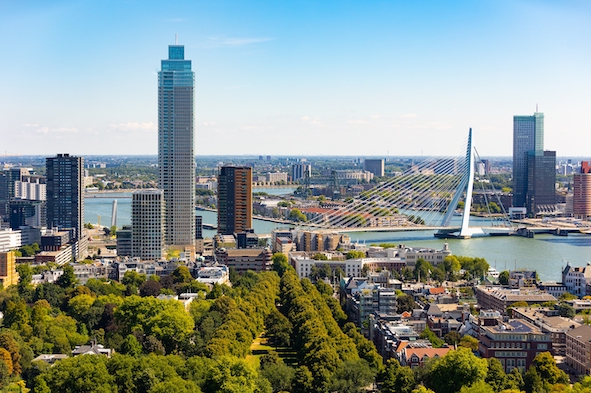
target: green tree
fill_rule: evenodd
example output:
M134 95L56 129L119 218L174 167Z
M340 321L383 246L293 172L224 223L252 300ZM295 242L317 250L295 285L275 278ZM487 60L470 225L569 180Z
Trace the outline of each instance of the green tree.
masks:
M108 371L106 366L107 362L107 358L102 356L89 356L79 356L62 360L36 378L34 384L34 391L43 390L46 386L51 392L72 393L89 392L106 393L117 393L117 388L113 377Z
M479 342L476 338L466 335L462 337L460 341L459 346L470 349L472 351L477 351Z
M574 318L576 313L574 308L570 305L567 303L561 302L558 307L559 312L562 317L570 318Z
M342 362L337 368L332 378L330 391L335 391L341 393L355 393L365 391L365 387L374 380L375 375L365 360L359 359L360 360Z
M365 252L361 251L352 250L346 253L346 259L358 259L365 258Z
M282 253L275 253L272 258L273 266L273 270L277 272L280 278L283 274L289 267L288 259L286 255Z
M543 382L553 385L558 383L563 384L568 384L569 380L568 375L563 371L558 368L554 359L550 352L542 352L535 357L532 365L536 370L539 374Z
M473 384L469 386L464 386L460 389L459 393L495 393L492 386L483 381L478 381Z
M292 382L295 376L295 371L293 368L286 365L282 362L274 364L270 364L261 370L261 375L269 381L272 387L272 390L274 393L279 392L287 392L292 390Z
M469 386L485 379L488 367L487 361L476 357L469 349L459 348L450 352L433 365L431 372L431 380L432 386L437 389L437 393L453 393L463 386Z
M460 334L458 332L454 331L450 331L449 333L445 335L444 340L447 344L452 345L456 345L460 342L461 338Z
M265 319L266 336L269 337L272 343L277 346L285 346L287 347L291 345L291 339L293 328L293 326L289 319L282 314L276 309L274 307Z
M495 358L487 358L488 365L488 369L487 374L485 380L486 383L491 386L495 393L497 393L504 389L506 385L506 375L503 366L500 361Z
M434 348L441 348L445 344L443 340L437 337L435 333L434 334L427 325L421 334L420 333L420 338L429 340Z
M222 357L214 363L203 387L206 393L255 393L257 390L258 375L253 366L248 363L243 359L232 357Z
M509 285L509 282L510 274L508 271L504 270L499 275L499 283L502 285Z
M186 266L178 266L173 272L171 275L175 284L186 283L193 281L193 278L189 270Z
M416 385L416 380L412 369L408 367L402 367L397 360L393 359L387 361L386 368L379 377L383 381L381 389L382 393L412 393Z
M295 208L290 211L288 218L293 221L299 222L303 222L307 221L306 215L302 213L299 209Z
M60 287L65 289L74 287L76 285L77 281L76 277L74 273L74 270L72 266L67 264L62 267L63 273L57 280L56 283Z
M518 368L513 368L510 373L506 374L505 385L504 389L509 390L513 389L514 390L520 391L524 389L525 384L523 376L521 372Z

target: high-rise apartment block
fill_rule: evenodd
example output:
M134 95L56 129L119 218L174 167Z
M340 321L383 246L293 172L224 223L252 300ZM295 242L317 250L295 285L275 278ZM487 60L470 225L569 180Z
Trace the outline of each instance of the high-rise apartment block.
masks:
M307 178L311 177L311 165L309 164L302 163L292 164L292 181L298 181L298 180Z
M544 113L535 112L533 116L514 116L513 143L513 207L527 207L529 215L534 216L545 211L550 211L555 206L555 152L544 152ZM550 177L550 169L551 165L554 175Z
M225 235L231 235L235 233L242 232L252 228L252 171L251 167L225 166L220 168L218 179L218 233Z
M10 251L6 252L0 252L0 282L5 290L7 288L11 285L17 285L19 278L19 276L16 270L16 260L14 251Z
M46 158L46 186L47 208L47 228L68 229L72 232L71 240L73 257L78 259L87 255L87 241L84 226L84 199L83 195L84 189L83 181L84 177L84 161L82 157L71 156L67 154L59 154L55 157Z
M132 228L131 232L132 240L132 257L137 257L143 260L160 260L164 255L164 194L162 190L137 190L132 195Z
M194 73L191 69L191 61L184 58L184 45L170 45L168 49L168 59L161 61L161 70L158 74L158 145L159 187L163 192L165 210L164 223L165 244L169 247L180 249L194 248L195 240L195 172L194 143Z
M591 161L583 161L581 164L580 172L574 174L573 185L573 215L577 218L586 220L591 218Z
M385 176L384 175L384 159L365 159L364 164L364 169L374 174L374 176L381 177Z

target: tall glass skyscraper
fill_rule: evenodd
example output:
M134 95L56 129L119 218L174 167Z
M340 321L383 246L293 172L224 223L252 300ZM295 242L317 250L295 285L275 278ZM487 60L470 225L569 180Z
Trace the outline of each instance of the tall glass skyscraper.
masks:
M536 151L543 152L544 128L544 114L536 112L533 116L514 116L513 143L513 207L526 207L528 185L528 152Z
M191 69L191 60L184 60L184 45L170 45L168 51L168 59L161 61L161 70L158 74L158 143L159 187L164 193L164 222L165 244L169 247L179 249L193 248L195 243L195 170L194 147L194 73Z

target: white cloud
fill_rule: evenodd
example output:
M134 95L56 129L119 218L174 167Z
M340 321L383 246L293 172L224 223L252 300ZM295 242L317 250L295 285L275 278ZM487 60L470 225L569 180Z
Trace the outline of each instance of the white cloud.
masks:
M77 133L78 129L73 127L69 128L64 127L52 128L45 126L36 129L35 132L42 134L58 134Z
M124 131L128 132L131 131L154 131L158 129L155 123L149 122L145 122L141 123L137 122L126 122L128 123L110 124L109 126L111 130Z

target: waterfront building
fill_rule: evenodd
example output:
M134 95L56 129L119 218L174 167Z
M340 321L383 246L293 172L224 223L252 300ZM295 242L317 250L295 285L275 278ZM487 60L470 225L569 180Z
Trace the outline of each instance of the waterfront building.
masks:
M562 272L562 283L566 286L566 290L570 293L576 296L581 297L587 295L587 285L591 283L591 266L589 265L582 267L576 267L572 266L567 262L566 266Z
M164 194L163 190L137 190L132 195L132 257L136 257L142 260L160 260L164 255L164 224L163 220L164 204Z
M84 226L84 186L83 182L84 176L84 161L83 157L71 156L67 154L59 154L55 157L46 158L46 185L47 207L47 228L70 229L72 233L70 240L72 247L72 257L77 260L86 256L87 252L87 238Z
M371 172L374 176L381 177L385 176L384 175L384 159L365 159L364 163L364 167L365 171Z
M267 183L271 183L280 182L287 183L288 179L288 174L283 172L270 172L266 174L265 179Z
M15 251L8 251L6 252L0 252L0 282L3 288L5 289L12 285L18 284L19 276L16 270L16 266Z
M580 171L574 174L573 183L573 214L575 218L586 220L591 219L591 161L583 161L581 164Z
M566 333L566 363L575 370L578 375L591 375L591 326L583 325Z
M527 157L527 198L526 202L527 212L532 216L545 213L554 213L556 208L556 151L529 151Z
M231 235L238 232L244 232L252 228L252 170L250 167L228 166L224 166L220 168L218 179L218 233L225 235Z
M292 175L291 177L292 181L297 181L301 179L311 178L311 164L302 163L292 164Z
M543 151L544 125L544 113L535 112L533 116L514 116L513 125L513 207L525 207L527 199L527 154L531 151Z
M196 233L195 231L196 240L202 240L203 238L203 217L199 215L195 216L195 223Z
M195 240L195 169L194 146L194 73L191 69L191 61L185 59L183 45L169 45L168 50L168 59L161 61L161 69L158 73L158 149L159 181L158 186L163 192L164 212L164 227L165 243L168 247L183 250L194 250Z

